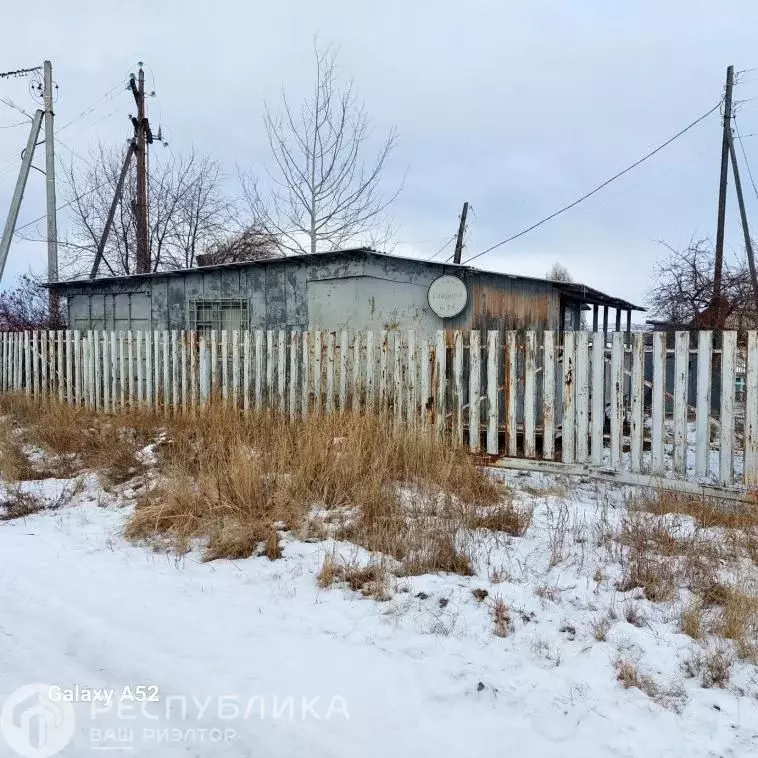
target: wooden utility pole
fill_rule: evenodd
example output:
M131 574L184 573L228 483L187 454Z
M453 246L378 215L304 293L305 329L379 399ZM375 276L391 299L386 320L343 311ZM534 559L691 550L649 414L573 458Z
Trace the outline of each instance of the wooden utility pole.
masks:
M46 60L43 65L43 98L45 118L45 156L46 202L47 240L48 266L47 279L48 283L58 281L58 258L55 167L54 133L53 90L52 67L51 62ZM56 293L49 291L50 317L57 320L58 314L58 297Z
M152 140L145 111L144 70L140 62L136 83L133 73L130 78L130 86L137 105L137 116L134 122L135 128L137 168L135 209L137 238L136 243L136 273L146 273L150 271L150 260L148 238L147 170L147 146Z
M123 186L129 167L132 156L136 149L136 142L134 137L129 144L118 180L104 228L99 241L97 250L89 278L92 279L96 278L103 255L108 236L110 231L115 213L123 190Z
M461 260L463 245L463 241L466 225L466 221L469 203L466 201L463 205L457 237L453 260L454 264L460 264Z
M758 282L751 239L749 229L742 188L739 171L733 139L730 128L729 132L728 143L740 213L743 232L751 280L755 302L755 312L758 313Z
M724 105L721 164L720 175L717 226L713 289L711 305L716 327L720 329L720 321L723 314L722 301L722 278L726 204L728 173L728 169L731 135L732 101L732 95L734 79L734 67L730 65L727 69Z

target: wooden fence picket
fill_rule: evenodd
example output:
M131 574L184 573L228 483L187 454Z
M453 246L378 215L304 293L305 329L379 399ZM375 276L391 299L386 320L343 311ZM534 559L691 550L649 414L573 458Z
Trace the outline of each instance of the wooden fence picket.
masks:
M562 364L563 369L562 398L562 430L561 439L562 459L563 463L573 463L575 459L575 334L571 332L565 332L564 337Z
M524 456L528 458L534 458L536 454L536 402L537 372L536 335L534 331L528 331L525 336L524 357L524 369L523 428L524 440L523 444Z
M480 392L481 388L481 339L479 330L471 330L469 338L469 446L472 452L479 452L481 444Z
M552 332L544 332L543 338L543 459L548 460L553 460L554 456L555 421L555 381L556 373L554 336Z
M676 474L684 474L686 469L687 447L687 414L688 410L687 397L689 350L690 333L685 331L677 331L675 335L674 390L673 423L674 446L673 451L673 466Z
M666 334L661 332L654 332L653 337L653 349L652 353L653 365L652 407L651 426L651 469L652 473L659 476L665 473L664 441L665 435L665 384L667 355Z
M733 460L734 448L735 410L734 404L735 396L737 332L729 331L722 334L721 408L720 427L721 425L719 463L721 485L730 486L733 482L734 464Z
M699 331L698 337L696 413L696 446L695 469L697 477L706 477L710 472L710 416L711 412L712 332L708 331ZM747 447L746 449L746 474L747 472ZM751 352L748 348L748 359Z

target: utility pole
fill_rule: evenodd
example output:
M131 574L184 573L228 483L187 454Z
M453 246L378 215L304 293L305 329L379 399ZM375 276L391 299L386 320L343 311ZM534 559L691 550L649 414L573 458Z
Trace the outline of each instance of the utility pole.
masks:
M466 225L466 221L469 203L466 201L463 205L457 237L453 260L454 264L460 264L463 246L463 241Z
M7 218L0 241L0 280L4 270L11 241L14 233L20 207L32 163L35 149L41 128L43 114L43 110L37 110L34 116L16 184Z
M732 101L732 95L734 79L734 68L731 64L727 69L724 103L724 109L719 193L713 291L711 304L716 327L720 327L722 312L722 280L723 258L728 169L731 135Z
M145 112L144 70L140 62L136 83L133 73L130 78L130 86L137 105L137 117L134 122L136 142L137 174L137 183L136 190L137 194L135 206L137 239L136 252L136 273L146 273L150 271L150 261L148 240L147 169L147 145L153 142Z
M115 213L123 190L123 186L128 170L131 158L136 149L136 142L133 137L128 147L106 221L99 243L89 278L92 279L96 278L101 260L103 260L103 255L108 236L110 231Z
M729 149L740 213L746 250L754 297L756 313L758 313L758 282L751 239L749 229L742 188L732 134L730 129L729 136Z
M53 92L52 66L50 61L46 60L43 66L43 74L44 86L43 95L45 119L45 145L46 207L48 262L48 283L58 281L57 219L56 210L56 194L55 171ZM59 311L57 294L50 291L49 295L50 311L50 316L57 321Z

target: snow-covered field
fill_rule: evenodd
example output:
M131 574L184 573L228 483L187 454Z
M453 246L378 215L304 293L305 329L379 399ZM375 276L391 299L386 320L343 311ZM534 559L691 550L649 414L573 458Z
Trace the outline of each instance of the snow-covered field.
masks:
M18 707L4 710L0 725L7 727L27 705L6 699L25 684L42 683L61 720L43 737L64 756L83 756L126 751L139 756L436 756L604 757L609 756L758 756L758 677L752 665L736 662L727 688L703 688L697 678L686 678L681 665L698 645L679 631L677 604L652 604L634 592L618 592L619 567L611 565L592 537L600 520L613 520L621 510L621 492L575 481L566 486L543 478L500 473L511 481L521 500L536 505L532 524L524 536L483 535L476 542L476 576L440 575L393 578L389 600L382 603L341 586L320 590L316 580L327 552L359 560L366 555L347 543L303 542L284 536L283 559L201 562L198 551L179 557L128 543L119 535L134 503L129 486L105 493L93 475L74 488L71 502L59 509L0 522L0 700ZM622 688L615 672L623 659L654 680L660 697L653 699L636 687ZM22 484L55 502L72 481L49 480ZM74 687L80 702L97 693L100 702L57 703ZM52 755L37 744L21 755ZM626 621L631 604L639 614L638 625ZM0 737L0 756L16 755ZM595 631L607 624L606 640L597 640Z

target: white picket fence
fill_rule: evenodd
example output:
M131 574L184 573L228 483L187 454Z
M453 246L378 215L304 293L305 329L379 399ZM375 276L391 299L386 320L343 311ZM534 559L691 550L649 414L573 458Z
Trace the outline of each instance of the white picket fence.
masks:
M398 422L425 425L478 453L578 464L614 470L693 479L720 485L758 485L758 332L748 333L744 407L734 401L738 349L736 332L676 332L669 347L665 333L633 334L629 345L625 333L555 332L506 332L503 345L498 331L438 332L435 341L417 337L414 332L257 331L196 333L180 331L161 332L41 331L0 333L0 390L111 412L145 406L164 413L180 413L220 401L243 410L271 408L293 419L308 414L372 409L392 413ZM721 389L717 412L712 412L712 376L719 376ZM688 394L690 370L697 375L697 392ZM675 369L667 382L667 359Z

